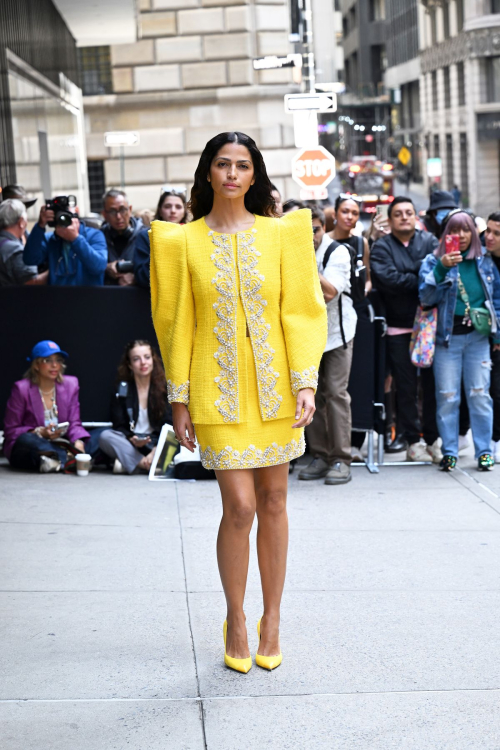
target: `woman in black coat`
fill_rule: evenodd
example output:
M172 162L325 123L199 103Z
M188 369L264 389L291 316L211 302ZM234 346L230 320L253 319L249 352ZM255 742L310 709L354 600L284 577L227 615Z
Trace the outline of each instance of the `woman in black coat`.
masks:
M112 400L111 413L113 428L103 432L99 439L100 448L105 454L114 459L113 473L132 473L138 470L149 471L155 452L162 426L166 423L171 424L171 410L167 400L165 376L161 361L148 340L135 340L127 343L118 368L117 391Z

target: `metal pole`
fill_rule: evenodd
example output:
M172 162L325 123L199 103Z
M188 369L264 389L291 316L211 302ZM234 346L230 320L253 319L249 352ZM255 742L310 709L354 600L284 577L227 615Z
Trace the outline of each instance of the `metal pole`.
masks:
M124 147L120 145L120 176L121 188L125 190L125 175L124 154Z
M313 43L312 10L312 5L311 0L303 0L302 20L303 28L302 50L303 64L303 83L307 92L315 92L315 65Z

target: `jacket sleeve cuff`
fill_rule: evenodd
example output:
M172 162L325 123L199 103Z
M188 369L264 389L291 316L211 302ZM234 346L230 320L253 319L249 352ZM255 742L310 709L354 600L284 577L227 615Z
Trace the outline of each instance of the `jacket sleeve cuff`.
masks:
M318 382L318 370L314 367L310 367L303 371L299 372L292 370L290 372L292 394L296 396L299 391L306 388L312 388L316 393Z
M169 403L182 403L188 406L189 402L189 386L190 382L189 380L177 386L173 381L169 380L167 382L167 395Z
M438 284L442 283L446 278L448 270L442 263L439 259L433 270L434 276Z

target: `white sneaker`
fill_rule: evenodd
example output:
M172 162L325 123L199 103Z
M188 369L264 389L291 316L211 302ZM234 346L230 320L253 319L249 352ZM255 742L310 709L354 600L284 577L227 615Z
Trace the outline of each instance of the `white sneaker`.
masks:
M418 442L410 445L407 451L407 461L422 462L429 462L430 456L426 444L422 442Z
M125 472L123 466L119 460L115 459L113 467L113 474L124 474Z
M500 440L498 441L492 441L492 453L496 463L500 463Z
M467 449L470 445L470 441L466 435L465 436L459 435L458 450L459 453L461 453Z
M433 463L439 464L442 460L443 456L440 444L440 440L439 438L431 445L427 445L427 452L431 457Z
M46 455L41 455L40 460L39 473L52 473L59 472L61 468L61 464L60 460Z

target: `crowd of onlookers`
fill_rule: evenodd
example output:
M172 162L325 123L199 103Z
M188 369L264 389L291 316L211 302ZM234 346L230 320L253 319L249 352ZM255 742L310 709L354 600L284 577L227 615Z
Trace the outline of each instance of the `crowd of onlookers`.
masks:
M319 276L328 314L328 338L319 373L316 416L306 432L311 461L299 471L300 480L325 479L325 484L343 484L351 479L351 462L360 460L365 434L352 430L349 385L353 356L363 359L363 328L372 324L372 293L377 295L386 321L386 450L391 453L405 451L408 462L432 461L448 472L454 468L470 427L479 470L491 469L500 456L500 212L491 214L486 223L456 204L456 195L434 190L425 216L419 216L409 196L396 197L385 211L377 212L366 230L360 219L360 204L354 195L340 193L333 206L312 206L312 230ZM162 364L150 342L139 339L128 344L118 367L110 408L112 428L87 433L80 422L77 378L64 374L67 356L52 340L37 343L31 353L29 370L14 386L6 409L4 453L13 467L43 471L73 471L75 454L85 451L120 474L149 470L162 425L170 419ZM103 224L98 228L78 219L77 211L63 224L52 209L42 205L37 222L28 235L26 210L31 204L21 186L9 186L0 205L0 286L25 284L149 286L149 246L148 223L151 219L181 223L190 221L185 196L170 190L161 194L156 211L134 216L125 192L109 189L103 199ZM433 366L416 367L410 357L416 319L434 310ZM278 189L273 190L277 216L307 206L299 200L282 201Z

